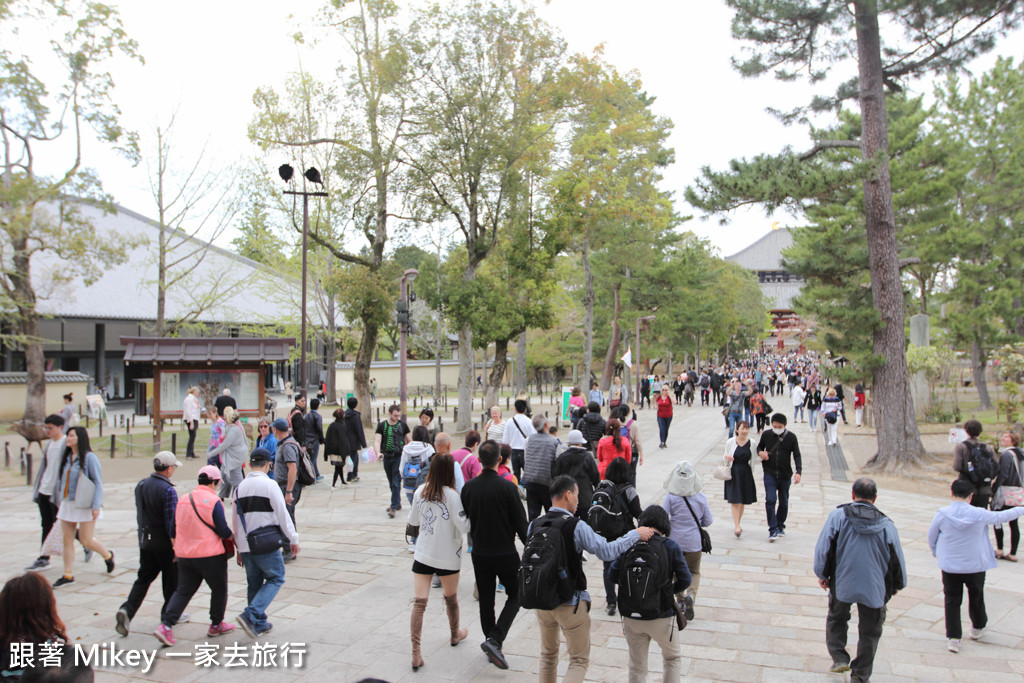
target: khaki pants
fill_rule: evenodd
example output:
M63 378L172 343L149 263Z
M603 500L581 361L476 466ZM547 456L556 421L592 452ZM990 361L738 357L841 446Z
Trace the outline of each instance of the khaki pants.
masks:
M623 617L623 632L629 648L629 656L628 679L629 683L643 683L647 677L650 641L653 640L659 644L663 657L663 681L667 683L680 682L682 665L680 644L673 617L650 620L641 620Z
M686 590L675 595L678 601L682 601L683 597L687 594L691 595L696 600L700 578L700 566L703 553L699 551L695 552L684 552L684 559L691 574L691 584Z
M569 666L563 679L564 683L582 683L589 665L591 620L589 616L590 602L582 601L577 605L561 605L553 610L537 610L536 613L541 633L541 650L539 674L539 683L555 683L560 643L560 632L565 634L567 649L570 659Z

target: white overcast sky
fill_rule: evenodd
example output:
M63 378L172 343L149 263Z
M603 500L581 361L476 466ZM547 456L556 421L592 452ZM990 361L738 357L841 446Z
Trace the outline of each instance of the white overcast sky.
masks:
M718 0L554 0L549 4L535 0L541 15L564 34L571 51L589 52L600 43L605 45L605 59L623 71L634 69L640 73L646 90L657 98L655 109L673 120L675 127L670 143L676 151L676 164L666 172L665 189L675 193L677 209L683 216L694 212L682 199L682 191L706 164L721 169L732 158L779 150L788 143L798 148L808 146L805 126L783 127L764 110L769 106L783 109L808 102L812 92L803 83L783 84L768 78L744 80L729 66L742 47L730 37L731 11ZM138 41L146 66L119 63L111 70L117 85L115 96L123 111L123 123L143 135L176 112L175 136L183 157L190 158L205 143L208 156L217 163L227 163L252 157L253 149L245 134L253 111L251 97L257 86L281 86L296 69L299 57L290 35L310 23L322 0L180 0L169 5L143 0L120 0L119 5L127 32ZM107 191L120 203L147 216L154 213L144 165L134 168L97 145L89 145L86 164L98 170ZM770 229L772 220L793 221L782 213L770 218L753 209L735 216L729 226L719 226L717 219L690 221L685 227L711 240L724 256L736 252ZM306 70L330 79L335 61L327 52L305 49L300 56ZM998 51L1009 54L1020 42L1019 35L1004 40ZM990 55L974 66L984 70L995 60ZM931 90L931 85L916 83L917 90Z

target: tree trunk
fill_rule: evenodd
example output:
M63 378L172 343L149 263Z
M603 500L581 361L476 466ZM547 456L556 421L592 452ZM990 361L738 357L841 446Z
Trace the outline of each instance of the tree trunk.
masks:
M335 299L334 295L328 295L327 301L328 333L325 338L326 384L326 403L333 403L337 400L343 408L345 403L338 401L336 389L336 367L337 351L335 319Z
M360 406L363 425L371 427L375 425L369 388L370 366L379 335L379 329L371 316L366 316L361 318L363 323L363 332L355 359L354 370L355 394Z
M974 383L978 393L980 403L979 410L988 410L992 408L991 400L987 384L986 371L987 361L977 338L971 340L970 352L972 375Z
M27 240L23 238L14 241L14 270L8 275L14 294L14 303L17 307L17 328L22 337L21 342L24 348L26 367L26 398L25 409L22 419L23 426L42 425L45 415L45 367L42 340L40 339L38 317L36 310L36 296L31 284L30 259L26 252L28 247Z
M592 374L594 323L594 304L595 300L594 281L590 260L590 241L588 236L583 239L582 258L585 284L584 301L585 309L584 316L583 373L583 380L589 388Z
M701 337L700 333L695 333L696 354L695 359L695 370L699 373L701 369Z
M489 375L486 388L484 405L485 409L498 404L498 396L507 366L508 340L495 340L494 360L491 371Z
M873 468L891 470L907 463L918 462L925 452L915 417L906 352L904 297L898 262L899 257L888 161L887 121L880 47L877 0L855 0L862 129L862 152L865 159L874 164L874 171L864 182L865 212L873 303L881 318L881 325L874 331L873 352L885 361L874 370L873 378L875 419L878 451L868 464Z
M619 355L619 341L621 334L621 329L619 324L620 312L620 302L621 282L616 282L613 286L613 313L611 338L607 352L602 374L602 378L600 387L603 392L609 389L615 365Z
M515 390L517 394L527 389L527 334L524 330L519 336L517 346L517 355L515 385Z
M442 387L442 374L441 363L443 346L442 321L441 316L438 315L436 326L436 334L435 339L436 343L435 356L435 384L434 401L435 407L442 403L441 397Z

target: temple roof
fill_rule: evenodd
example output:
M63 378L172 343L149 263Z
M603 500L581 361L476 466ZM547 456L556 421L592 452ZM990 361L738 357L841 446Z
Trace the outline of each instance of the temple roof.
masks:
M752 271L778 271L785 270L782 264L782 252L793 244L793 237L791 228L780 227L772 230L756 241L740 251L730 256L724 258Z

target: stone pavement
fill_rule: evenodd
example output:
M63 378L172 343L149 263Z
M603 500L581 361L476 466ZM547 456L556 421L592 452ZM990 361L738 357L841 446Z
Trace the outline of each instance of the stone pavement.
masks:
M287 566L287 582L269 612L275 628L265 642L305 649L304 667L223 668L228 661L253 663L253 643L243 633L229 638L205 638L208 593L204 586L191 603L192 622L176 627L177 647L164 649L150 672L126 666L98 670L98 681L138 680L355 681L367 676L392 681L536 681L540 637L532 612L521 611L504 646L512 670L502 673L483 657L470 562L467 558L459 590L463 621L471 637L457 648L449 647L441 589L433 589L422 636L426 666L414 674L409 667L409 602L412 596L411 559L403 541L404 518L386 518L387 493L383 474L377 464L361 467L361 483L333 490L323 483L304 492L298 512L301 558ZM831 662L823 644L827 596L817 585L811 567L812 549L828 510L850 499L850 483L832 481L821 434L809 434L805 424L793 425L804 452L804 482L792 487L787 538L768 544L762 488L758 483L758 504L747 507L741 540L733 537L729 506L722 498L722 483L709 476L721 455L725 434L718 408L677 408L667 450L659 450L653 410L641 411L640 423L648 461L639 471L638 488L643 504L661 503L664 477L677 459L693 459L707 479L706 491L717 521L711 528L715 551L704 557L696 618L682 634L685 680L763 682L842 681L844 677L826 673ZM991 629L983 642L966 641L959 655L946 652L940 574L927 548L926 531L935 510L949 500L905 491L881 490L877 504L898 527L908 564L909 586L892 600L876 664L874 681L1024 681L1024 567L1003 563L988 575L987 598ZM114 614L134 581L137 559L132 482L109 484L97 537L117 551L118 569L107 577L99 560L76 566L76 584L57 591L59 610L75 643L153 650L160 599L158 581L132 624L137 631L124 639L113 633ZM594 601L589 681L624 681L628 654L619 618L605 616L600 561L585 565ZM2 577L16 574L37 555L38 515L25 487L0 489L4 520L2 541L11 551L0 556ZM231 566L228 620L244 607L244 572ZM195 655L207 641L219 647L220 667L196 666ZM180 492L190 490L198 464L188 463L176 476ZM660 678L661 664L656 645L652 645L651 680ZM227 647L238 644L241 658L232 659ZM47 570L47 579L57 579L60 569ZM850 642L857 637L854 616Z

